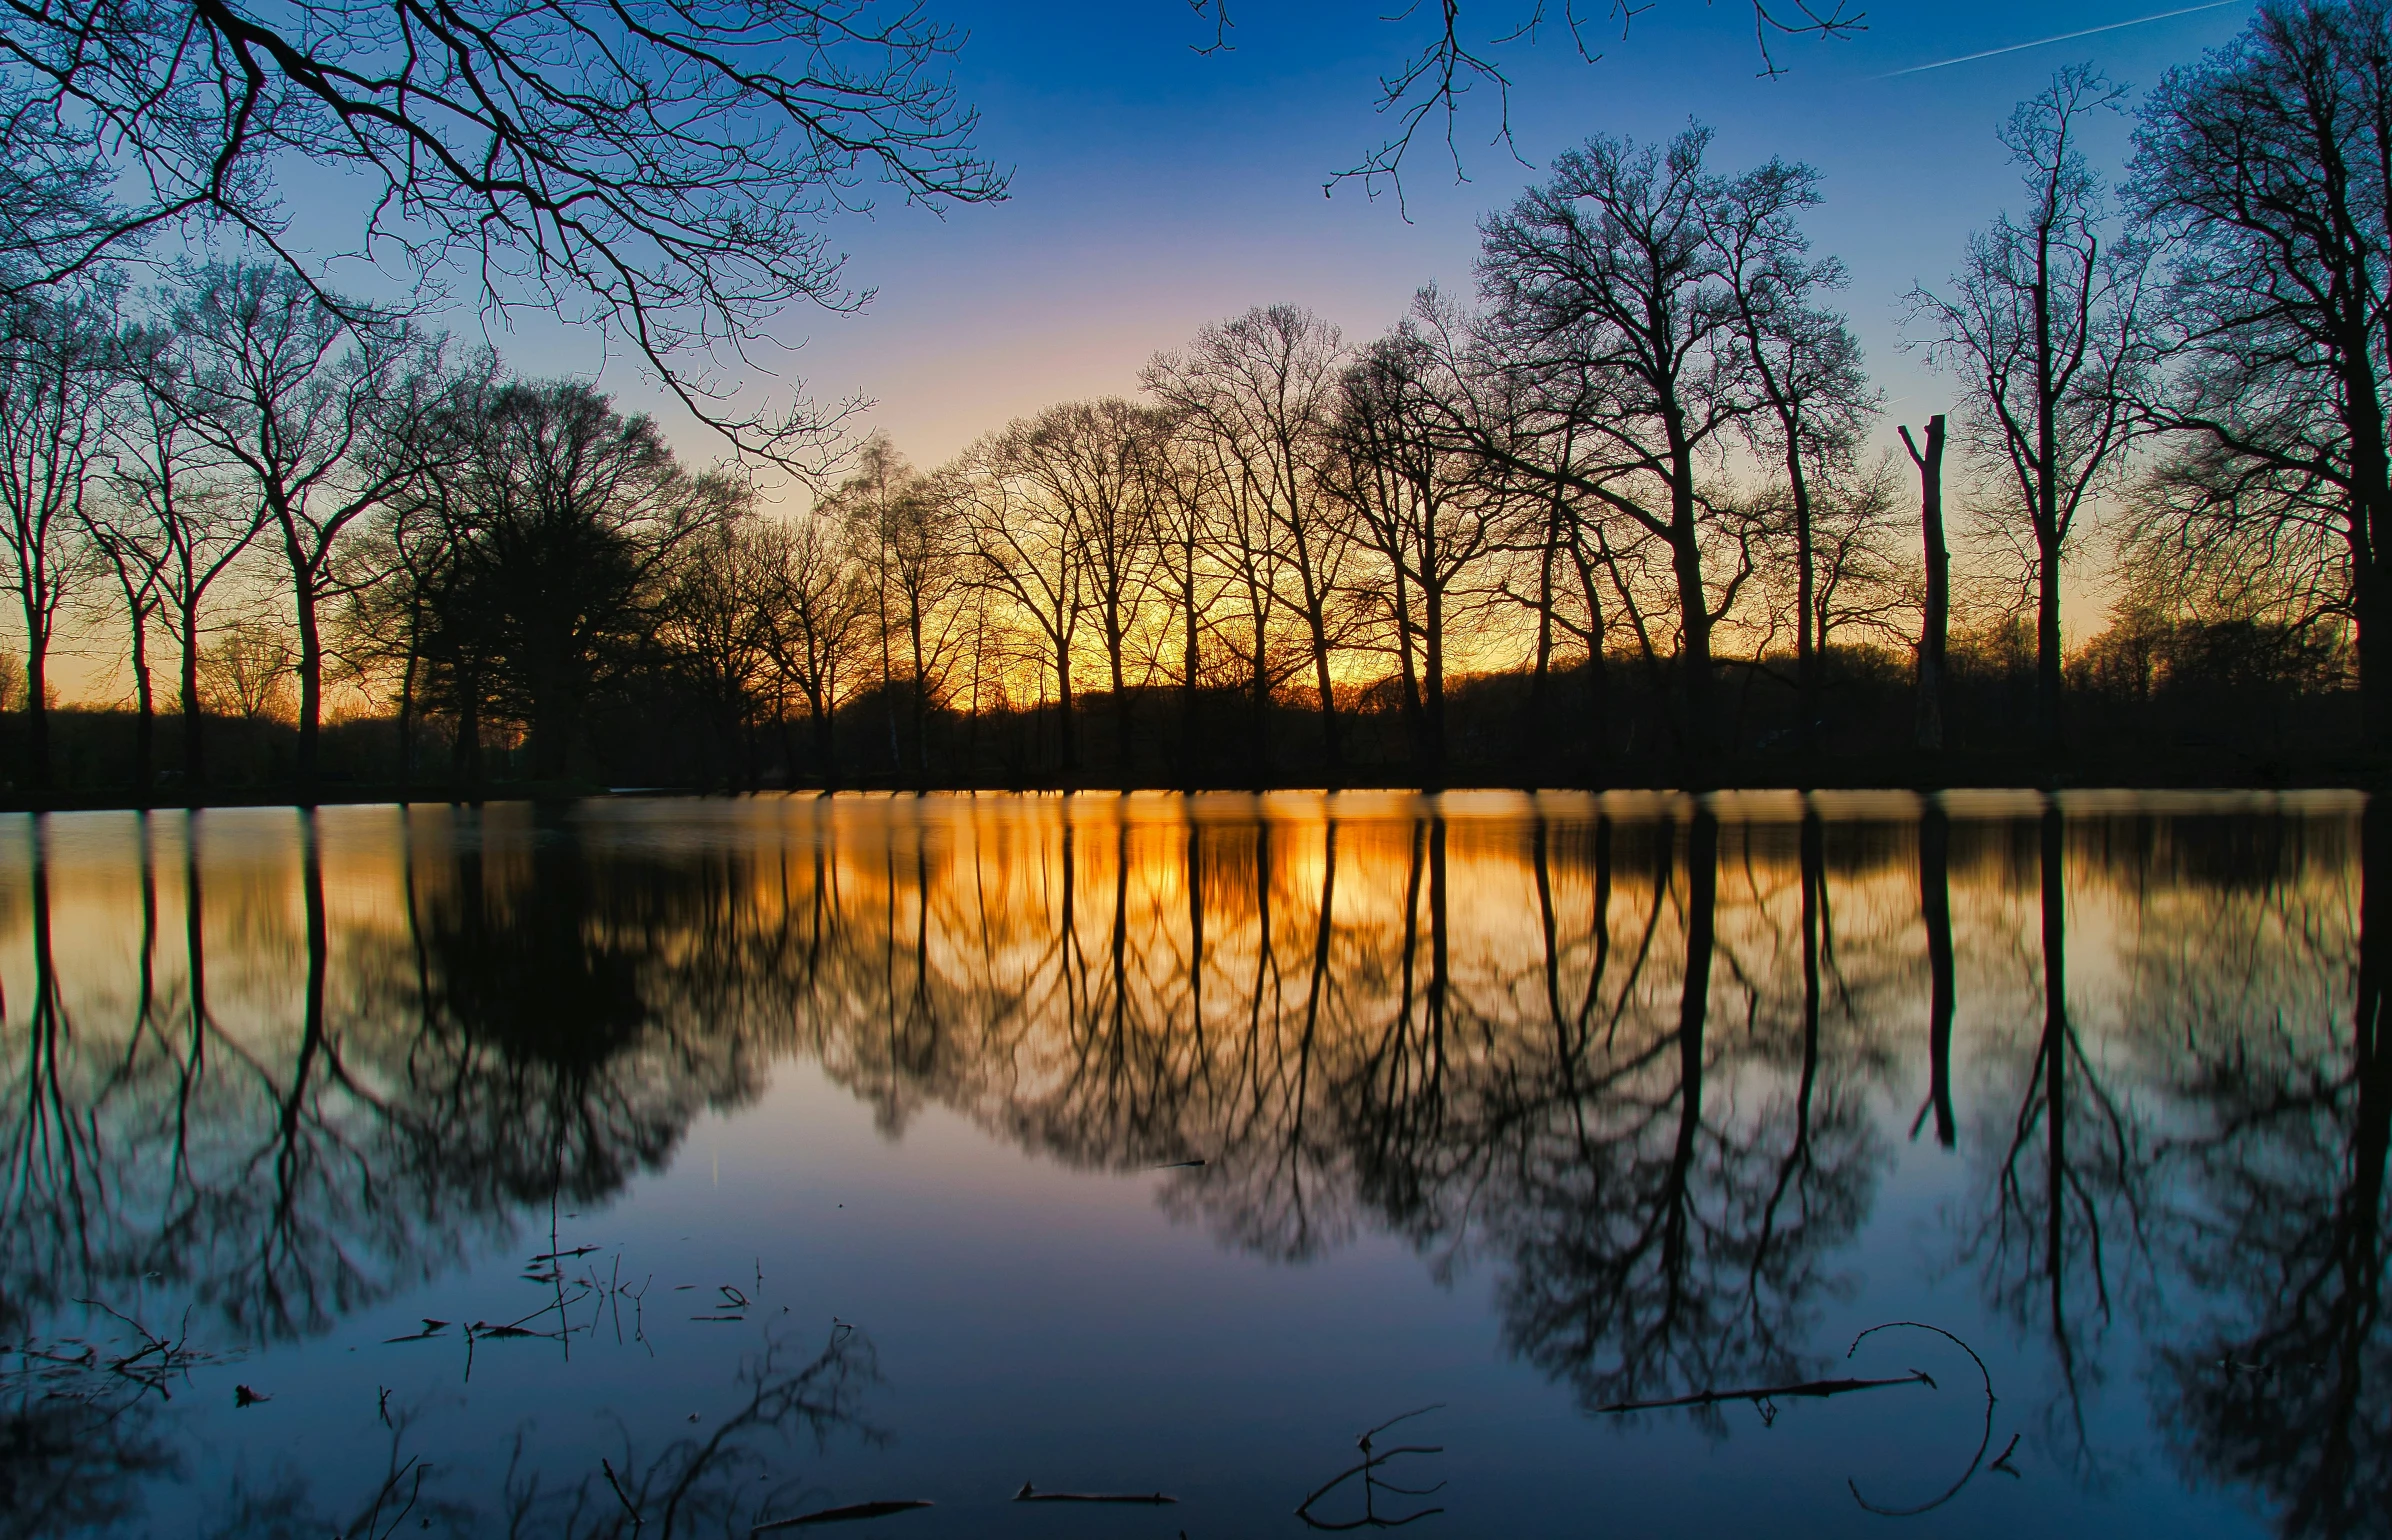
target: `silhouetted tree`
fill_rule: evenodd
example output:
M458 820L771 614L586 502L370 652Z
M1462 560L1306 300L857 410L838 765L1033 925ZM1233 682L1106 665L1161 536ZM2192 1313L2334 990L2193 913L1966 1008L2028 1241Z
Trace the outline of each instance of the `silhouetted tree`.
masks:
M2027 209L1970 238L1968 258L1944 295L1914 289L1910 297L1912 320L1934 364L1957 377L1964 392L1963 417L1975 456L2005 486L1997 516L2024 520L2035 551L2037 730L2047 755L2063 747L2062 563L2080 511L2114 479L2139 421L2134 404L2149 364L2143 296L2149 249L2132 239L2113 239L2105 192L2080 143L2088 116L2118 107L2124 91L2087 65L2060 71L2046 91L2019 106L2001 130L2001 141L2024 171Z
M2383 332L2392 298L2384 252L2392 237L2392 165L2379 150L2392 97L2392 10L2378 0L2262 5L2241 37L2196 65L2172 71L2143 106L2129 197L2170 258L2163 303L2151 308L2169 366L2147 405L2174 445L2174 495L2154 499L2153 517L2179 544L2178 562L2225 563L2294 578L2293 621L2339 612L2355 625L2364 737L2373 748L2392 743L2392 467Z

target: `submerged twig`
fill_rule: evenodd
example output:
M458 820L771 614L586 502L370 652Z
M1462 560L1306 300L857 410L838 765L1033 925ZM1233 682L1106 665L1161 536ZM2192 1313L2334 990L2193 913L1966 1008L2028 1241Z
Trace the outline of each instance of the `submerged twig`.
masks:
M1428 1488L1408 1488L1381 1481L1372 1473L1401 1456L1442 1453L1442 1446L1398 1446L1382 1453L1374 1452L1373 1440L1379 1434L1398 1423L1442 1408L1443 1403L1433 1403L1395 1416L1357 1436L1356 1447L1366 1458L1307 1495L1294 1511L1294 1515L1310 1528L1326 1531L1347 1531L1364 1528L1393 1529L1445 1511L1442 1507L1429 1507L1393 1520L1375 1513L1376 1493L1385 1491L1407 1497L1432 1495L1446 1484L1443 1480ZM1358 1475L1363 1479L1364 1511L1360 1518L1342 1523L1315 1518L1310 1511L1314 1503Z
M602 1470L609 1485L631 1519L636 1530L644 1525L644 1521L639 1512L625 1493L608 1460L602 1456L601 1462Z

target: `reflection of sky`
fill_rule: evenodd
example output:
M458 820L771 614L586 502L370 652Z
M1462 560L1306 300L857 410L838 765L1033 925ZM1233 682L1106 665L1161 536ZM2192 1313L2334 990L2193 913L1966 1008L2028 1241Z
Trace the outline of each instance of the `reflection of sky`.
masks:
M1379 0L1289 5L1235 4L1231 52L1196 54L1209 32L1176 0L1041 5L936 0L930 9L970 30L955 79L983 114L982 145L1014 174L1012 201L934 219L902 208L836 227L858 283L879 293L862 317L792 316L784 337L811 339L793 364L827 398L862 391L881 402L875 417L915 459L932 463L1013 416L1063 398L1135 391L1140 364L1207 321L1261 302L1313 306L1358 339L1384 328L1422 282L1468 287L1476 218L1507 201L1556 153L1595 131L1666 137L1694 116L1718 128L1722 162L1741 165L1777 153L1822 169L1828 203L1811 220L1818 242L1852 267L1851 312L1898 417L1922 415L1944 399L1895 348L1897 296L1950 270L1966 232L2011 200L2016 185L1990 130L2061 64L2092 58L2137 86L2236 32L2249 7L2232 5L1929 72L1886 77L1911 66L2179 8L2160 0L2030 0L1998 5L1889 0L1866 6L1866 29L1839 42L1780 41L1781 78L1762 80L1745 0L1669 0L1641 9L1624 41L1600 0L1580 0L1602 61L1583 65L1549 19L1543 42L1492 51L1516 80L1512 121L1524 168L1487 144L1496 120L1484 90L1457 129L1469 182L1457 185L1428 137L1415 148L1408 225L1391 200L1320 194L1324 178L1368 153L1386 127L1371 111L1374 78L1400 61L1436 7L1383 23ZM528 319L503 345L530 372L590 369L599 359L592 343ZM1528 0L1472 0L1463 14L1485 37L1529 13ZM608 378L636 398L637 378L625 368Z
M1593 1520L1637 1534L1849 1533L1848 1475L1883 1502L1929 1495L1974 1446L1966 1361L1931 1342L1880 1343L1850 1373L1934 1372L1947 1390L1786 1405L1773 1428L1731 1407L1719 1441L1677 1416L1616 1431L1507 1350L1505 1293L1538 1237L1593 1237L1588 1215L1524 1210L1514 1172L1466 1158L1514 1080L1544 1076L1543 891L1555 910L1564 998L1583 988L1596 932L1588 798L1283 796L1255 799L781 798L601 805L538 823L523 809L328 809L317 816L328 932L328 1043L305 1114L352 1136L302 1216L387 1280L302 1336L201 1371L172 1410L204 1504L227 1474L305 1473L338 1511L388 1447L375 1394L420 1412L407 1450L436 1460L448 1497L494 1489L512 1429L533 1421L532 1459L569 1484L603 1453L711 1428L757 1325L691 1321L731 1282L814 1343L833 1315L870 1331L887 1378L864 1408L897 1442L789 1454L822 1503L928 1495L941 1508L903 1521L921 1534L1257 1534L1345 1462L1356 1429L1436 1400L1450 1535L1572 1533ZM2236 1494L2182 1485L2154 1411L2131 1249L2116 1230L2118 1319L2077 1325L2098 1471L2068 1474L2045 1323L1987 1306L1986 1278L2016 1272L1970 1249L2041 1025L2035 802L2011 793L1953 798L1958 1151L1908 1132L1927 1091L1926 1012L1912 798L1826 797L1818 1159L1858 1176L1858 1226L1782 1211L1817 1228L1787 1347L1829 1374L1854 1330L1890 1318L1947 1323L1983 1351L2001 1388L1996 1444L2022 1431L2021 1482L1982 1477L1923 1533L2258 1533ZM2356 799L2169 796L2072 800L2069 994L2091 1067L2138 1128L2162 1130L2184 1055L2336 1058L2346 1016ZM151 818L158 861L150 1035L133 1029L145 929L136 817L93 813L45 821L61 1039L39 1041L27 819L0 819L0 1065L60 1069L67 1110L104 1102L92 1198L139 1197L165 1178L170 1103L147 1078L187 1030L182 815ZM549 1247L547 1210L484 1202L483 1173L395 1132L454 1116L445 1145L481 1150L553 1096L632 1106L667 1118L665 1159L559 1219L559 1238L643 1278L655 1358L611 1338L483 1344L467 1385L455 1341L388 1346L423 1318L511 1320L539 1303L519 1261ZM1798 799L1723 797L1704 1158L1748 1144L1763 1182L1785 1155L1801 1078ZM306 906L298 816L262 809L199 816L216 1073L236 1098L201 1099L200 1165L273 1141L278 1087L301 1052ZM1687 884L1650 838L1682 799L1611 798L1610 973L1580 1113L1597 1132L1672 1085ZM653 1030L589 1072L549 1065L514 1017L417 1024L414 981L487 968L444 1002L581 1001L571 948L633 961ZM1448 1118L1370 1147L1351 1072L1401 1012L1417 1022L1434 957L1450 970ZM2198 1200L2180 1182L2151 1194L2167 1343L2197 1329L2210 1298L2165 1267L2171 1233ZM1054 1515L997 1501L1026 1479L1048 1488L1175 1491L1180 1510ZM1200 1033L1186 976L1189 811L1201 855L1208 964ZM409 1225L455 1248L376 1267L374 1237ZM1306 1025L1321 905L1334 872L1333 925L1318 1028ZM1746 1236L1759 1187L1707 1192L1705 1219ZM1434 932L1430 835L1416 815L1443 809L1447 930ZM1323 1242L1305 1261L1272 1261L1295 1195ZM1405 1172L1425 1178L1434 1234L1390 1222ZM1298 1195L1269 1173L1270 1151L1309 1139ZM174 1285L96 1284L169 1315ZM0 1126L14 1144L32 1082L12 1078ZM1549 887L1536 884L1537 808L1548 813ZM1732 1245L1705 1239L1721 1283L1742 1272ZM1187 1152L1214 1157L1201 1172L1148 1169ZM231 1203L193 1210L200 1229L239 1218ZM234 1412L236 1380L276 1399ZM1112 994L1117 923L1129 996ZM247 1266L238 1233L211 1254Z

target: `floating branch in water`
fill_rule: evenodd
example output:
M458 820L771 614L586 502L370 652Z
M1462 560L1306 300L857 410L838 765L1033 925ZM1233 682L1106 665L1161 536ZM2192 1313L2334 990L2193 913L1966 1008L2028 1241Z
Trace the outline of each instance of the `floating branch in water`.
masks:
M1623 1413L1648 1410L1701 1406L1732 1401L1749 1401L1759 1408L1780 1398L1824 1398L1864 1390L1919 1383L1938 1389L1932 1377L1915 1369L1903 1376L1879 1379L1850 1378L1809 1381L1776 1386L1707 1391L1673 1398L1617 1403L1596 1408L1599 1413Z
M1987 1469L2000 1471L2014 1478L2018 1478L2021 1473L2010 1463L2011 1457L2020 1441L2020 1435L2015 1433L2003 1453L1988 1465Z
M1859 1493L1857 1483L1848 1477L1847 1484L1857 1504L1867 1511L1884 1516L1906 1517L1924 1513L1947 1502L1967 1485L1982 1464L1990 1444L1996 1400L1989 1371L1981 1359L1967 1343L1945 1329L1921 1322L1897 1321L1872 1326L1856 1336L1846 1354L1849 1360L1863 1340L1879 1331L1902 1328L1926 1331L1943 1337L1961 1348L1979 1371L1984 1389L1985 1409L1981 1440L1967 1468L1956 1482L1941 1495L1926 1503L1908 1508L1887 1508L1872 1504Z
M1175 1504L1178 1499L1161 1493L1141 1494L1060 1492L1040 1492L1026 1481L1011 1500L1018 1502L1055 1502L1164 1505Z
M420 1318L423 1322L423 1329L417 1333L385 1339L385 1343L398 1343L427 1340L438 1335L450 1322L429 1318Z
M932 1506L932 1501L916 1499L875 1501L832 1508L759 1524L751 1528L751 1536L812 1525L870 1519Z

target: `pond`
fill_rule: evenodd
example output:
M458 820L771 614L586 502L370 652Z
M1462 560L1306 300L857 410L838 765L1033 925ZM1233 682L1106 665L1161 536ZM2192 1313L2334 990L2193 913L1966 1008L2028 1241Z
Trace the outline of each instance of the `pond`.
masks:
M2383 1316L2392 1120L2392 811L2343 795L1479 795L777 797L64 815L0 820L0 1235L0 1535L733 1535L856 1506L852 1535L1220 1538L1399 1525L1419 1535L2333 1535L2385 1533L2392 1508L2392 1330Z

